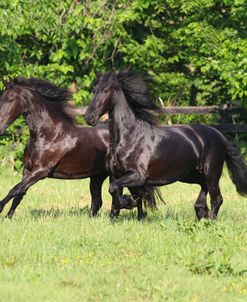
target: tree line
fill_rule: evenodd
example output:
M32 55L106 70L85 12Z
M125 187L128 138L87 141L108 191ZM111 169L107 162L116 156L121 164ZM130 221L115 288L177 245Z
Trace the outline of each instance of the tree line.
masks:
M118 0L4 0L0 4L0 89L3 89L3 80L19 76L44 78L64 87L74 87L74 103L86 105L90 102L92 89L95 78L94 70L105 71L115 68L117 70L130 67L145 75L153 98L165 105L221 105L229 102L243 105L247 104L247 2L242 0ZM23 121L18 121L9 131L13 134Z

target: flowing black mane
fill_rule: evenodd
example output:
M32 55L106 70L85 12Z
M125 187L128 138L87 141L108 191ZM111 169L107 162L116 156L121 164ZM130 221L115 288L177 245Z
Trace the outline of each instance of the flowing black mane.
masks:
M17 77L5 84L7 89L12 88L18 86L25 88L33 92L37 93L50 102L56 109L61 111L69 120L73 121L74 117L80 115L76 111L76 107L68 103L71 98L71 93L66 89L61 88L50 82L46 80L34 78L28 78L28 79L21 77Z
M21 86L38 93L48 100L55 102L66 102L70 99L71 95L71 93L66 89L61 88L52 83L48 82L50 81L35 78L31 78L27 79L22 77L17 77L8 83L9 86Z
M116 75L117 79L123 91L128 102L131 106L137 117L149 123L149 124L158 126L159 124L158 116L161 112L161 108L154 103L149 97L148 89L146 84L143 78L139 75L131 71L127 70L123 70Z

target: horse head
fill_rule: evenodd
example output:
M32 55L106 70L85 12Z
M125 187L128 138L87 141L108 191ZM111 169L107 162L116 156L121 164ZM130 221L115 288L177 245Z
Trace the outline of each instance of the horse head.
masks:
M17 86L15 86L13 82L9 82L5 84L5 90L0 98L0 134L4 133L4 132L8 127L10 125L20 116L24 113L23 100L21 92L21 88Z
M85 118L88 124L93 126L96 125L100 117L107 112L112 110L114 108L113 99L112 97L115 89L118 89L119 85L116 76L114 72L109 72L99 76L97 83L94 89L93 90L93 100L89 107L88 108L85 114Z

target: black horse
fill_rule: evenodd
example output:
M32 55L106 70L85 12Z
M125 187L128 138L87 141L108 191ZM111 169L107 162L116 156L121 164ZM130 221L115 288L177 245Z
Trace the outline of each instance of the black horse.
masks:
M241 155L234 145L228 141L221 133L209 126L198 124L162 127L158 124L157 119L160 109L149 99L147 87L141 77L129 71L121 71L116 76L113 72L106 73L99 77L98 82L94 89L94 98L85 115L86 121L91 125L95 125L102 114L109 111L110 151L107 161L107 165L110 173L116 180L110 184L109 192L114 196L125 186L131 187L147 185L165 185L178 181L199 184L202 188L195 204L195 210L198 218L216 218L223 201L219 186L219 182L222 172L224 161L226 161L233 182L238 192L243 195L247 195L247 167ZM207 205L206 198L208 191L210 196L211 208L210 213Z
M0 213L2 211L7 202L14 198L12 205L6 217L11 218L29 187L38 181L45 178L70 179L81 179L90 177L90 191L92 199L91 208L90 212L92 216L96 215L102 205L101 189L104 181L108 176L104 162L109 142L109 133L108 129L104 127L88 128L75 125L73 121L74 116L81 114L81 110L69 104L70 95L67 89L62 89L47 81L31 78L31 79L17 78L6 84L6 88L0 99L0 134L21 115L23 115L29 128L30 133L30 137L24 152L24 168L22 181L12 188L8 194L0 203ZM125 195L121 197L120 208L131 208L136 206L136 201ZM139 216L144 215L142 209L141 205L139 205ZM151 201L155 198L151 187L150 191Z

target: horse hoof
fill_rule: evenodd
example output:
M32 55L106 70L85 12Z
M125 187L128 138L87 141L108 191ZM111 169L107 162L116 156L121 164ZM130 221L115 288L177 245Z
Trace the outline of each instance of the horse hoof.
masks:
M0 203L0 213L3 211L4 207L4 205Z
M203 207L198 207L196 208L195 206L196 217L197 215L198 220L204 219L208 219L209 217L209 212L207 208Z
M211 212L208 217L210 220L216 220L217 216L216 214Z
M112 210L110 213L110 218L111 222L115 221L118 216L120 212L119 210Z
M96 217L98 213L99 209L95 209L91 208L89 212L89 217L92 218Z
M130 195L123 194L125 195L121 196L120 197L120 208L123 209L132 209L133 207L133 201Z
M142 215L138 215L137 219L139 220L137 221L144 221L146 219L147 215L146 211L145 213L144 211Z
M90 211L89 214L90 219L91 218L95 218L97 216L97 212L94 212Z

